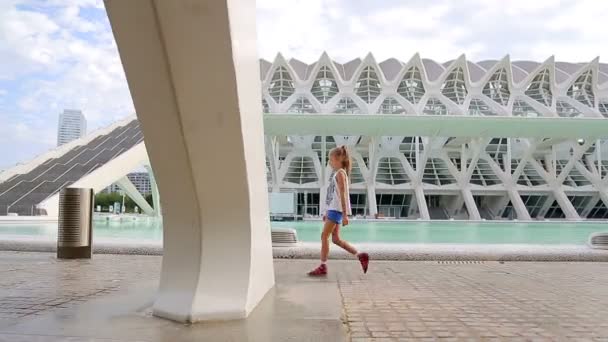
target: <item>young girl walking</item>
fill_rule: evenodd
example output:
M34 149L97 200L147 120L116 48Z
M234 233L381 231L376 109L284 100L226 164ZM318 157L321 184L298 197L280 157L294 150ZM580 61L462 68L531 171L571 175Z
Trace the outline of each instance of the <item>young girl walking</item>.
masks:
M369 256L367 253L360 253L350 244L339 237L340 225L345 226L349 224L348 216L351 212L349 193L349 178L351 171L351 161L349 153L344 145L331 150L329 154L329 163L333 170L328 186L326 198L326 205L327 211L323 218L324 224L323 231L321 235L321 264L315 269L308 273L309 276L326 276L328 271L326 264L329 252L329 237L332 236L332 242L352 254L357 256L361 264L364 273L368 272Z

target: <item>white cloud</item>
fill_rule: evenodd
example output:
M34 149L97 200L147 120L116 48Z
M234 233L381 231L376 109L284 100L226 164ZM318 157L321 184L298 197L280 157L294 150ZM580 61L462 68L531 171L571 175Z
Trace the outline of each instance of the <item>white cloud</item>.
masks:
M509 52L513 59L528 59L542 61L554 54L558 60L588 61L598 55L608 56L608 47L605 43L605 19L608 15L608 2L593 0L461 0L410 0L406 2L394 0L360 1L336 0L257 0L259 56L272 61L279 51L289 58L296 58L312 64L326 50L333 59L343 62L372 53L378 61L392 57L406 61L417 51L424 57L442 61L453 60L464 52L470 60L499 59ZM57 115L65 108L79 108L83 110L92 128L107 124L134 111L126 81L111 30L103 12L103 0L0 0L0 81L13 83L14 87L0 89L1 107L0 140L30 142L39 148L47 148L54 143ZM92 10L101 15L92 19L88 15ZM9 154L0 149L0 157ZM11 100L14 108L6 109Z
M101 20L88 20L81 16L83 8L95 9L103 6L101 1L37 1L20 2L14 1L0 3L0 78L12 84L13 105L10 110L6 104L0 110L0 117L4 118L1 133L3 137L23 145L30 144L44 150L54 146L58 114L65 108L81 109L88 120L88 129L94 129L108 124L134 112L132 102L120 60L105 13L99 12ZM11 155L0 150L0 156ZM31 157L15 156L21 160ZM24 9L16 5L28 5Z

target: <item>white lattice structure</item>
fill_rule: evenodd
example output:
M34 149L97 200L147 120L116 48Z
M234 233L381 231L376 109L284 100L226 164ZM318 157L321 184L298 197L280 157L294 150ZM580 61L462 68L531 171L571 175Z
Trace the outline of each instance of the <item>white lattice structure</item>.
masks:
M354 162L351 197L356 214L429 219L586 219L608 219L608 149L607 136L554 137L549 138L524 136L493 137L414 136L345 136L341 135L305 136L266 135L268 183L272 191L297 191L300 214L317 215L322 210L323 192L330 171L325 166L329 149L343 143L351 147ZM331 60L326 53L316 62L309 65L295 59L287 60L279 54L273 63L261 60L263 104L263 112L274 114L342 114L420 116L475 116L495 120L502 117L543 118L574 121L608 118L608 64L601 64L597 58L588 63L555 62L553 56L542 63L529 61L491 60L474 63L463 57L441 64L415 55L407 62L391 59L377 63L372 55L343 64ZM345 134L338 127L333 134Z

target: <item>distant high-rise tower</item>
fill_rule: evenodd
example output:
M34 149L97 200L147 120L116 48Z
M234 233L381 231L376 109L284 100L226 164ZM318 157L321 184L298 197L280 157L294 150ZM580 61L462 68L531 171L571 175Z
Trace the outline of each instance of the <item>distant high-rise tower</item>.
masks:
M66 109L64 112L59 115L58 131L57 140L57 145L60 146L69 142L76 139L83 137L86 133L87 125L86 120L84 116L80 110L70 110Z

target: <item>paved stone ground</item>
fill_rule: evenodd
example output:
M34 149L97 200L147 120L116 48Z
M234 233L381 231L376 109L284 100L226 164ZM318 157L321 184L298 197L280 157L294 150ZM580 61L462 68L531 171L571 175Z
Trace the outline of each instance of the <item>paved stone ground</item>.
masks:
M143 256L135 257L112 255L96 256L91 260L57 260L52 253L0 252L0 324L3 319L24 318L28 316L46 313L47 311L71 307L101 296L108 295L122 287L128 286L147 279L156 279L160 270L160 258Z
M540 341L571 340L608 341L608 263L536 263L526 262L510 263L488 262L375 262L369 276L361 277L353 268L340 265L337 279L343 298L346 316L353 341L436 340L521 340Z
M326 279L308 279L302 275L302 283L319 282L319 286L338 286L343 305L344 317L352 341L404 341L411 340L474 341L483 340L544 341L565 340L608 341L608 263L458 262L441 261L437 262L373 262L367 275L362 275L358 264L353 261L333 261L329 263L331 275ZM35 253L0 252L0 341L13 341L18 335L3 335L3 326L34 319L39 316L79 306L100 298L111 297L122 290L136 286L143 281L152 282L157 279L160 266L160 256L95 255L93 260L57 261L53 254ZM303 274L316 263L310 260L280 260L276 262L277 279ZM315 293L299 293L314 300Z

